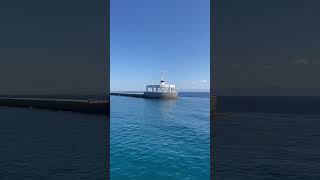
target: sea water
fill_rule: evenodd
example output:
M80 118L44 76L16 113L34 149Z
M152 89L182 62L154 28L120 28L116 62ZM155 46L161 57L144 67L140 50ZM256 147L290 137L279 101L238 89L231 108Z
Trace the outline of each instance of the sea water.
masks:
M57 180L75 180L84 179L101 180L106 179L107 175L107 138L106 134L107 130L107 116L103 115L91 115L60 111L53 111L23 108L0 107L0 180L44 180L48 179Z
M237 180L252 179L320 179L320 97L218 97L217 103L218 111L225 113L216 117L216 129L214 173L217 179ZM201 93L184 93L175 101L164 101L124 97L111 97L111 179L200 179L209 179L209 162L210 158L209 149L209 96ZM107 117L68 112L18 108L0 107L0 179L8 180L33 179L106 179L107 157Z
M217 105L220 112L226 113L216 117L215 139L214 146L215 150L214 163L214 170L216 179L231 180L263 180L267 179L278 180L305 179L320 179L320 97L218 97Z
M110 117L111 125L110 133L111 143L111 180L124 180L128 179L147 180L172 180L195 179L204 180L209 179L210 171L210 132L209 93L181 93L179 98L175 100L166 100L111 96L111 113Z

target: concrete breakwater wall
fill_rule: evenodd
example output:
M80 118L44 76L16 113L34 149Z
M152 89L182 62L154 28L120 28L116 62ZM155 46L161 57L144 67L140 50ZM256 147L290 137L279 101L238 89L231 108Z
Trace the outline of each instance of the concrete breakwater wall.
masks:
M117 96L124 96L131 97L144 98L144 94L142 93L132 93L118 92L111 92L110 95Z
M109 112L109 102L105 100L83 100L61 99L53 99L31 98L0 98L0 106L15 107L33 108L42 109L54 110L59 111L59 110L64 111L68 111L84 113L97 114L108 114Z
M171 93L155 93L151 92L139 93L133 93L117 92L111 92L110 95L115 96L124 96L131 97L142 98L146 98L163 99L175 99L177 98L177 94Z

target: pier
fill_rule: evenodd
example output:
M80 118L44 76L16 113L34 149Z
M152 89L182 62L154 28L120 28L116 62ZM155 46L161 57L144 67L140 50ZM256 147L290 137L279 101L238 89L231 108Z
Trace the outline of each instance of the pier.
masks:
M88 100L66 99L55 99L33 98L0 98L0 106L13 107L33 108L38 109L43 109L59 111L68 111L84 113L97 114L105 114L109 113L109 102L105 100Z
M123 96L132 97L141 98L145 98L144 93L136 93L122 92L111 92L110 95L117 96Z
M148 93L150 92L139 93L117 92L111 92L110 95L115 96L124 96L129 97L142 98L146 98L163 99L176 99L178 97L177 94L167 93L168 92L156 93Z

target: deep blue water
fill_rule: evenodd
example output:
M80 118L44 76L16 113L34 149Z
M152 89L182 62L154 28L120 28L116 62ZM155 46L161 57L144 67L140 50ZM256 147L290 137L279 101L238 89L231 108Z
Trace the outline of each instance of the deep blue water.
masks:
M210 169L210 134L209 103L209 93L199 95L188 93L181 94L178 100L159 100L138 98L115 96L111 96L111 137L111 180L124 180L128 179L149 180L170 180L197 179L202 180L209 179Z
M215 173L216 179L230 180L255 179L320 179L320 97L218 97L217 106L219 112L225 113L216 117L215 164ZM116 96L111 98L111 178L116 180L127 179L209 179L209 93L180 93L181 98L175 101L164 101ZM69 112L61 112L32 109L0 107L0 180L38 179L106 179L106 153L107 149L106 116L87 115Z
M216 121L215 135L216 139L214 145L216 154L214 155L215 162L214 166L216 179L231 180L245 180L252 179L256 180L265 179L285 180L298 179L320 179L320 97L218 97L217 106L219 112L225 112L225 114L217 116Z
M88 179L99 180L106 179L106 158L107 147L106 124L107 120L105 116L88 115L69 112L62 112L32 109L0 107L0 180L19 180L23 179L38 180L71 180Z

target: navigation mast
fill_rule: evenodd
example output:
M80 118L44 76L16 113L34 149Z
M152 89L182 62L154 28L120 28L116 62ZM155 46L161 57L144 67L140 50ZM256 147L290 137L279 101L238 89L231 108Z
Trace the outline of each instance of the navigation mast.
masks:
M160 84L164 84L165 80L164 82L164 73L165 72L161 71L161 79Z

